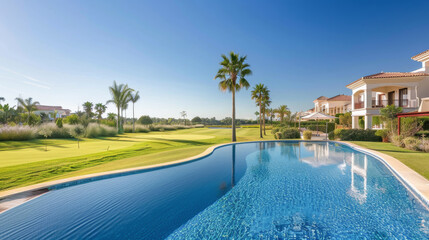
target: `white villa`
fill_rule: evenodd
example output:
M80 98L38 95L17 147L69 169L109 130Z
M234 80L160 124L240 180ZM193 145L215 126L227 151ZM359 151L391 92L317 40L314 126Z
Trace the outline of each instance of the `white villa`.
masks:
M365 123L365 129L372 129L372 117L380 114L380 109L388 105L395 105L403 108L403 112L409 112L416 111L419 107L423 98L429 97L429 50L428 50L410 58L421 63L423 67L411 72L383 72L363 77L345 86L352 90L352 128L359 128L359 117L364 117Z
M333 97L329 98L322 96L313 101L315 106L313 110L311 111L323 113L329 115L334 116L339 113L344 113L349 112L352 110L351 105L351 96L341 94Z
M62 118L67 116L70 115L71 110L67 109L64 109L60 106L54 106L40 105L36 105L37 110L35 111L34 112L34 113L39 115L42 113L44 113L49 116L50 119L53 120L53 115L56 114L55 118Z

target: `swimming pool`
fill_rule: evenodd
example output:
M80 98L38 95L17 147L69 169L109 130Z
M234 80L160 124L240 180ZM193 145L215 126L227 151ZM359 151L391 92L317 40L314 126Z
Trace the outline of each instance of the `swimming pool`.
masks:
M204 239L425 239L429 238L429 212L426 206L413 196L387 168L380 160L341 144L321 142L260 142L229 145L218 148L211 154L199 160L183 164L56 189L1 214L0 219L0 239Z

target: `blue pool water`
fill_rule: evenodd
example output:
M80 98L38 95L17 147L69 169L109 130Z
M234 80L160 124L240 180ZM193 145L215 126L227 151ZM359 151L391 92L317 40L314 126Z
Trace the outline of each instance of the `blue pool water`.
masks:
M262 142L230 145L216 149L213 154L193 162L165 168L80 184L51 191L33 200L0 214L0 239L234 239L429 239L429 212L426 206L413 196L379 160L344 145L320 142Z

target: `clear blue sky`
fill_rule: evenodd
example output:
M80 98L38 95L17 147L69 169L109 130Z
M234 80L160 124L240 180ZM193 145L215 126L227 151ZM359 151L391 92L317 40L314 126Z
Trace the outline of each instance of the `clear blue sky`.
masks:
M420 67L419 63L412 61L410 57L429 48L428 1L197 1L15 1L0 1L0 96L4 96L11 103L17 96L32 97L45 105L59 105L74 110L85 101L106 102L109 98L108 86L115 80L140 91L142 97L136 106L136 114L163 117L179 117L182 110L186 110L189 117L197 116L222 118L231 115L231 94L218 91L217 82L213 78L218 68L221 54L232 50L247 56L254 74L248 79L253 87L256 83L264 83L271 89L273 108L286 103L293 111L306 110L313 106L312 101L321 95L332 96L340 93L351 94L345 85L365 75L385 71L410 71ZM237 118L254 118L254 113L257 109L250 99L250 89L241 91L237 97ZM115 112L111 104L108 111Z

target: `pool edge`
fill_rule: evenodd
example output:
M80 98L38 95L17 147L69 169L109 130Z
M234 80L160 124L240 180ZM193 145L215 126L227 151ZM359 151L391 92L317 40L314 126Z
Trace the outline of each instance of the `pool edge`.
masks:
M383 153L363 147L353 143L345 141L330 141L342 144L347 145L352 148L360 151L375 157L381 160L381 162L385 164L398 180L402 182L405 187L427 206L429 211L429 180L428 180L418 173L397 159L393 157Z

